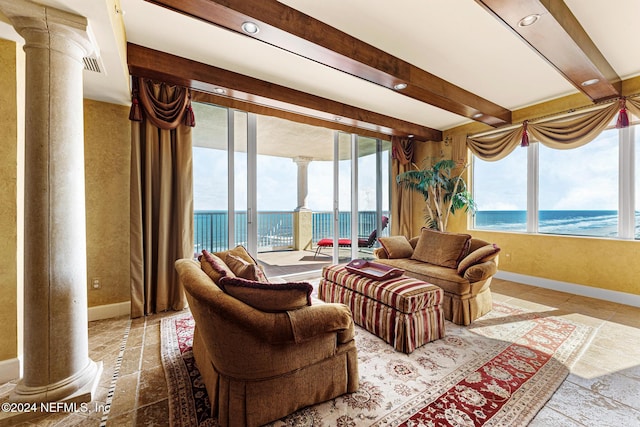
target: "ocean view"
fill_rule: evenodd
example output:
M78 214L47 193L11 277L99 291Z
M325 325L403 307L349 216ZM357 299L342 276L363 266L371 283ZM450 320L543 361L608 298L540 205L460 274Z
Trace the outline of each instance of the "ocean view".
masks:
M553 234L611 237L616 237L618 230L618 212L609 210L544 210L539 212L539 232ZM477 211L475 218L475 228L487 230L526 231L526 211ZM636 212L636 224L640 223L640 212ZM640 234L636 231L636 239L640 238Z
M293 246L293 211L259 211L257 220L258 224L258 251L285 249ZM228 215L226 211L195 210L194 215L194 251L199 252L203 249L214 251L227 249L228 243ZM333 237L333 212L313 212L312 218L313 242L328 237ZM359 236L367 236L376 228L376 213L372 211L361 211L358 216ZM247 245L247 223L246 212L240 211L235 213L235 243ZM350 230L351 212L339 212L339 238L350 238ZM388 228L383 231L382 235L388 235ZM388 211L383 211L382 215L390 216Z
M617 237L618 212L609 210L580 210L566 211L550 210L539 212L539 233L586 236ZM258 213L258 251L266 251L290 248L293 244L293 212L264 211ZM203 249L215 251L227 249L228 243L227 211L196 211L194 217L194 251L199 252ZM481 230L496 230L526 232L526 211L478 211L475 216L475 228ZM313 242L333 235L332 212L314 212L312 217L313 229ZM235 212L235 243L247 245L246 212ZM375 228L376 220L375 212L365 211L359 213L359 236L366 236ZM339 234L341 238L349 238L350 212L340 212L340 227ZM636 212L636 224L640 224L640 212ZM640 239L640 232L636 231L636 239ZM383 235L388 235L388 229L384 229ZM382 214L389 216L388 211Z

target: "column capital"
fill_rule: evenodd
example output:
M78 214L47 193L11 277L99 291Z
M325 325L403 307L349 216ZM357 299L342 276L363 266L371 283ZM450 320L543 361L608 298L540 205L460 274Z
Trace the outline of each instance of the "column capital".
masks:
M47 6L42 5L26 0L0 0L0 11L7 17L14 28L25 40L25 48L31 47L52 49L81 59L94 51L94 45L89 34L88 22L85 17ZM71 51L75 47L76 52Z
M311 158L313 157L301 156L297 156L292 158L292 161L297 164L302 164L306 165L315 159Z

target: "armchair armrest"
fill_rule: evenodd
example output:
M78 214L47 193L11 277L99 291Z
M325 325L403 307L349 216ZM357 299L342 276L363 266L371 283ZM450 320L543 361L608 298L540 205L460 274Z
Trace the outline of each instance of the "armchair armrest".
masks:
M327 333L337 332L337 342L341 344L349 341L354 338L354 329L351 311L345 304L329 303L306 307L302 309L287 312L290 319L294 342L299 343L319 335Z
M477 264L470 267L466 270L464 274L464 278L468 280L472 283L488 279L488 278L493 276L497 271L497 267L496 263L492 260Z

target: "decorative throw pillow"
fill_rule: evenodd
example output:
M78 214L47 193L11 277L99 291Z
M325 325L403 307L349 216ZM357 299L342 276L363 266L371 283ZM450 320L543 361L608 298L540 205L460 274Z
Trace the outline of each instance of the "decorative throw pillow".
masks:
M411 258L417 260L440 266L451 268L457 268L458 264L467 254L469 247L471 236L468 234L462 234L446 232L442 232L427 228L422 228L420 237Z
M249 263L244 259L228 252L225 258L225 262L237 277L260 282L265 283L269 282L261 266L257 264Z
M223 277L220 281L220 285L224 292L233 297L259 310L267 312L278 312L295 310L311 305L311 294L314 287L310 284L305 282L297 283L293 282L289 283L264 283L238 278Z
M474 265L494 259L498 254L500 252L500 248L495 244L490 244L485 246L484 246L477 249L465 257L459 264L457 270L458 274L462 276L468 268Z
M250 255L244 246L239 245L234 248L226 251L220 251L213 254L217 256L222 260L226 259L226 255L229 254L239 257L251 264L257 264L256 260Z
M413 248L405 236L399 235L401 236L380 237L378 240L385 251L389 259L404 258L410 258L412 255L414 250Z
M225 262L215 255L210 253L206 250L203 250L200 258L201 268L214 282L214 283L218 284L220 279L223 277L235 277L235 275L231 269L227 266Z

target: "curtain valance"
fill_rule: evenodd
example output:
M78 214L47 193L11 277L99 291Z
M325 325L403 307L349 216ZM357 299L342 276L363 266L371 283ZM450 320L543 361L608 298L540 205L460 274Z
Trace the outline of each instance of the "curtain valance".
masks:
M405 165L413 161L414 149L414 143L412 139L408 138L394 137L391 138L392 146L392 157L400 162L400 164Z
M195 126L195 119L191 105L191 93L190 89L180 86L172 85L161 82L155 82L149 79L138 77L132 77L132 104L129 118L133 121L142 121L143 117L160 129L169 130L176 129L181 123L191 127Z
M492 133L488 135L472 136L467 137L467 147L479 158L489 161L497 161L509 155L516 147L528 145L529 135L545 146L556 149L570 149L579 147L592 141L609 126L614 117L619 114L617 127L628 127L627 109L636 116L640 117L640 99L628 99L623 97L598 109L585 112L569 118L565 117L537 122L524 121L521 126L508 129L502 132Z

